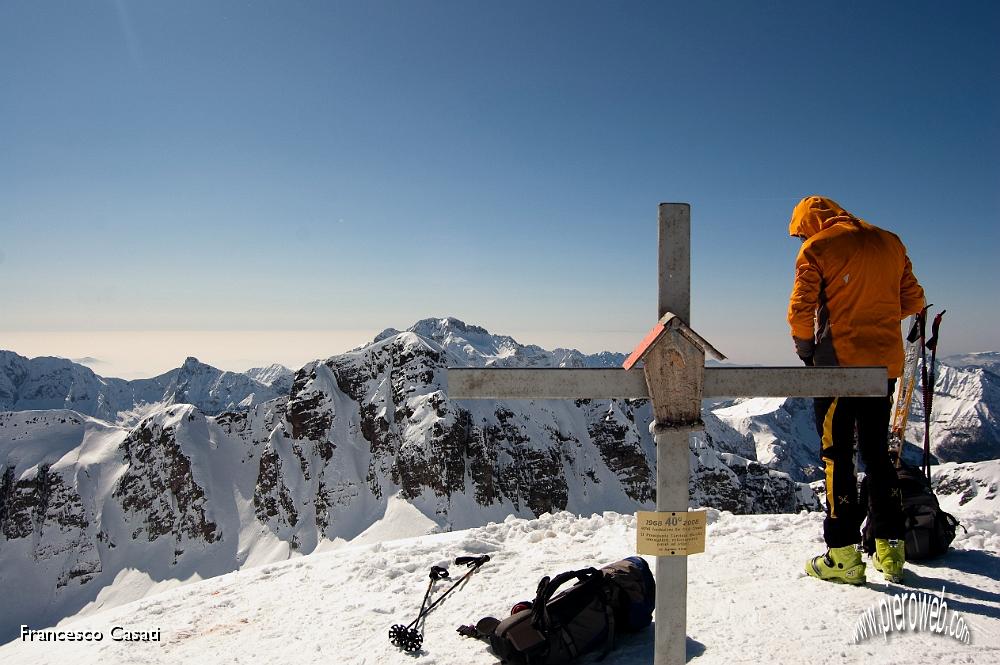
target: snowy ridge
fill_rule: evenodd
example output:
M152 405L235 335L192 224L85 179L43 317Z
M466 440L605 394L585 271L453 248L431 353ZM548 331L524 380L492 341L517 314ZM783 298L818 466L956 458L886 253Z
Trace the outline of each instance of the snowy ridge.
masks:
M980 367L960 368L937 364L931 423L931 452L940 461L978 461L1000 458L1000 376ZM714 414L739 433L752 436L756 446L756 459L772 468L786 472L795 480L809 482L820 479L823 473L818 454L820 443L815 429L812 400L798 398L749 398L720 403L711 410ZM915 463L922 457L924 434L922 394L918 387L913 398L906 434L907 446L904 452L904 458Z
M934 455L942 461L976 461L1000 458L1000 375L979 367L961 369L939 364L936 369L935 386L931 414L931 448ZM907 429L907 439L922 448L924 435L922 395L915 396Z
M243 373L253 380L263 384L271 388L280 395L287 394L290 390L294 372L283 365L275 363L266 367L252 368Z
M981 368L994 374L1000 374L1000 352L975 352L975 353L951 355L938 360L943 363L956 368L967 369Z
M217 414L227 410L244 409L279 396L290 382L290 371L278 365L245 373L225 372L190 357L180 367L153 378L128 381L122 379L101 377L87 367L62 358L44 357L28 359L9 351L0 351L0 410L20 411L54 409L69 409L110 422L121 420L132 425L157 407L183 403L196 404L204 413ZM260 376L269 382L258 380L254 376Z
M522 345L509 336L494 335L482 327L471 325L452 317L423 319L406 330L439 344L451 360L453 366L484 367L619 367L626 358L625 354L608 352L586 355L574 349L558 348L550 352L535 345ZM375 343L397 335L401 332L390 327L375 337Z
M820 446L814 423L813 400L800 398L751 398L736 400L713 409L713 414L739 432L745 433L753 439L757 460L770 467L788 473L793 479L803 482L810 482L822 477L823 469L818 453Z

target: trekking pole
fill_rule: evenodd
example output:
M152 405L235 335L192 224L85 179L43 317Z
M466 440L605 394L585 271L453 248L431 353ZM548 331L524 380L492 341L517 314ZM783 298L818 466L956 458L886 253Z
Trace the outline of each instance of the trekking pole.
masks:
M406 627L399 624L392 626L390 630L390 643L408 652L416 652L421 648L423 641L423 630L417 631L416 626L451 593L462 584L485 563L491 559L487 554L478 557L464 556L455 558L455 565L466 565L470 569L463 576L456 581L435 600L425 607L426 602L430 592L430 585L417 618ZM447 570L435 566L432 570L431 587L436 580L433 576L435 568L444 571L443 577L447 577Z
M925 416L925 476L930 481L930 442L929 431L936 376L936 352L939 339L939 329L942 317L947 311L943 310L936 315L932 324L932 336L926 343L926 348L931 350L931 357L930 368L926 379L928 386L924 392Z
M419 650L423 641L423 630L417 631L416 626L421 618L426 615L425 609L433 587L436 581L440 579L447 579L449 575L447 569L437 566L432 566L429 575L430 580L426 591L421 603L421 607L415 620L406 626L400 624L392 625L389 634L391 644L410 652Z
M453 591L462 584L485 563L491 559L488 555L484 555L477 557L464 556L455 559L455 565L466 565L470 569L429 606L423 612L423 616L427 615Z

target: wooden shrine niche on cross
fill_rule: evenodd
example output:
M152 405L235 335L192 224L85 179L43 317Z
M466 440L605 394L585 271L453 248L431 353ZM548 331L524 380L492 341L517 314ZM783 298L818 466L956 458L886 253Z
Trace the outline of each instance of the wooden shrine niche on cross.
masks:
M723 355L690 327L690 205L682 203L664 203L659 205L659 272L657 323L620 369L594 369L448 368L448 392L451 399L651 399L655 420L651 427L656 445L657 513L687 513L689 501L689 436L702 428L701 404L704 397L879 396L886 394L887 370L883 367L704 367L705 353L723 359ZM657 555L654 665L680 665L686 662L686 620L687 556ZM642 359L644 372L629 371Z

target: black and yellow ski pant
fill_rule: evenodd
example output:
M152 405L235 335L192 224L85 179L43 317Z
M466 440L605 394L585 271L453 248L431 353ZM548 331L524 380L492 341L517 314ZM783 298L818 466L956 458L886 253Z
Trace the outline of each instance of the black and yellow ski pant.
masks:
M892 379L885 397L848 397L815 399L816 426L821 439L821 454L825 467L825 483L827 515L824 521L824 535L827 546L833 548L861 543L860 527L867 513L876 538L902 539L904 535L904 521L896 471L888 453L888 433L892 392L896 381ZM855 439L868 479L868 506L860 506L857 477L854 463Z

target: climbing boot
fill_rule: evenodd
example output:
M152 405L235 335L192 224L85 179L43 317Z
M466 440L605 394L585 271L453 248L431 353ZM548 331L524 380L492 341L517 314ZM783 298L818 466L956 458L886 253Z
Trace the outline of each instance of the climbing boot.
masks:
M853 544L843 547L831 548L823 555L814 557L807 561L805 568L808 575L827 581L857 585L862 585L866 584L865 567L860 551Z
M905 561L905 545L903 541L898 540L875 539L875 552L873 556L873 563L876 570L883 573L885 579L897 583L902 581L903 568Z

